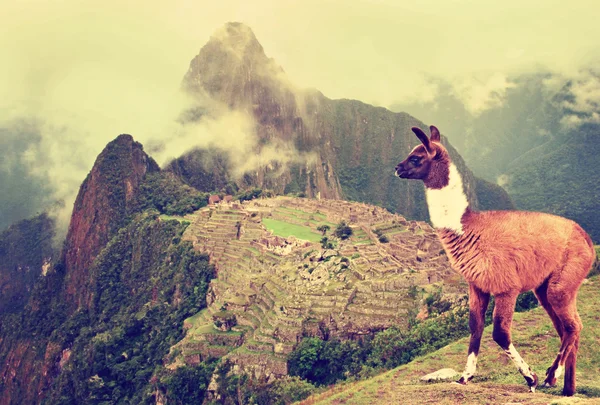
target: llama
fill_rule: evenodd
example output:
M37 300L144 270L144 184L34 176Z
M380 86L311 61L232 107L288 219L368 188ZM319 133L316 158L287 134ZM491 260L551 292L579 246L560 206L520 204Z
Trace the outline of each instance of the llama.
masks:
M543 387L555 386L557 379L565 371L563 395L570 396L576 392L575 374L580 332L582 324L576 308L576 297L579 288L594 262L595 254L591 239L579 225L568 219L544 213L519 211L472 211L463 189L462 179L441 141L440 133L435 126L430 126L431 138L417 127L411 128L422 144L414 148L405 160L396 166L395 173L399 178L423 180L426 190L426 198L432 223L436 230L453 269L462 275L469 283L470 339L466 367L458 383L466 384L474 377L487 308L491 294L496 298L493 316L493 339L513 361L533 393L538 383L538 378L511 343L511 324L518 294L533 290L538 300L550 317L561 340L560 352L547 371Z

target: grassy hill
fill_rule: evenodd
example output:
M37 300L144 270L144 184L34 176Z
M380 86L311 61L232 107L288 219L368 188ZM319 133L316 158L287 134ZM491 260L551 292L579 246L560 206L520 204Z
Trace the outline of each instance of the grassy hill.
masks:
M311 397L300 403L304 405L315 404L497 404L521 403L532 404L600 404L600 330L597 326L600 312L596 302L600 287L600 279L594 275L580 290L578 307L584 326L581 337L577 374L577 394L571 398L561 397L562 378L556 388L539 390L534 394L529 393L526 384L514 365L491 338L492 326L486 328L479 357L477 374L469 385L465 386L446 382L434 383L421 382L420 377L439 369L449 367L462 372L466 358L468 338L462 339L439 350L368 380L338 385L323 393ZM559 349L559 340L548 316L541 307L525 313L516 313L513 325L513 342L523 357L542 380L546 369L551 363Z

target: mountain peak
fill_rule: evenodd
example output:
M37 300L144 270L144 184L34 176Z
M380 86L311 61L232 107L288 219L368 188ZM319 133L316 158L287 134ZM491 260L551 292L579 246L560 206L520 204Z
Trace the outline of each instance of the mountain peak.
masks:
M131 135L121 134L107 145L97 158L92 169L82 184L75 202L63 253L67 277L67 294L70 301L78 306L85 304L87 290L88 270L95 258L110 239L124 223L135 199L137 191L147 172L156 172L160 170L155 161L145 153L141 144L135 141Z
M234 100L239 99L245 88L254 87L249 83L261 83L262 87L282 73L281 67L277 66L273 59L267 57L262 46L249 26L239 22L229 22L214 32L210 39L201 49L199 53L190 63L190 67L183 80L182 87L187 91L193 94L206 93L229 104L235 104Z
M240 22L229 22L214 32L209 42L218 42L227 50L231 52L236 56L241 58L246 51L257 51L264 55L263 49L250 27Z

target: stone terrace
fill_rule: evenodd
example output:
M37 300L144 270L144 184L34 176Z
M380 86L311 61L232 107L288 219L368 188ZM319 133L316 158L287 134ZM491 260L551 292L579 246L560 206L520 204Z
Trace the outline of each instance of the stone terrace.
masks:
M207 309L186 321L187 336L179 345L184 362L193 363L211 355L226 355L241 367L258 375L281 375L287 373L286 356L304 336L319 335L325 326L334 337L349 338L371 333L395 325L406 325L408 315L420 306L413 291L444 281L444 292L454 293L466 291L458 276L452 272L433 229L424 222L409 221L384 209L366 204L335 200L278 197L247 202L221 203L204 208L185 217L191 222L182 239L191 241L196 249L207 253L217 270L217 278L211 281ZM315 232L318 225L329 225L331 234L338 222L345 221L353 227L353 235L347 241L339 241L335 250L323 250L321 244L272 235L262 224L262 218L270 218L305 227ZM216 329L216 320L233 314L238 324L230 330ZM389 243L379 243L378 234L387 236Z

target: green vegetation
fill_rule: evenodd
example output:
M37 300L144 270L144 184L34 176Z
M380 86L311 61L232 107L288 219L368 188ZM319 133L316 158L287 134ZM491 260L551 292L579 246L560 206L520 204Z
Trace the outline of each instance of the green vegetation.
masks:
M317 230L321 232L323 236L331 229L329 225L323 224L324 225L319 225L317 228Z
M584 326L581 337L577 370L578 394L573 398L561 397L562 377L555 388L545 389L539 388L534 395L529 393L522 377L492 338L492 325L485 328L477 368L477 374L468 386L454 385L446 382L428 383L420 381L420 377L431 372L448 367L461 371L465 364L468 344L468 337L459 340L437 351L417 357L409 363L367 380L332 387L329 391L308 398L309 403L320 404L346 404L403 403L403 399L416 395L422 404L485 404L489 403L566 404L574 403L588 405L600 403L600 379L596 371L600 360L600 330L595 326L600 312L597 305L597 298L600 281L596 276L581 287L578 299L578 307ZM539 377L543 378L544 372L554 359L561 343L549 317L541 307L527 312L515 314L512 331L514 345Z
M272 231L274 235L285 237L293 236L299 239L305 240L313 242L320 242L321 236L313 231L309 228L305 226L293 224L286 222L269 218L263 218L263 223L268 230Z
M193 150L170 162L165 170L172 173L176 176L184 183L202 192L211 193L218 193L234 195L237 190L237 186L233 181L231 174L231 164L228 154L223 150L216 148L199 149Z
M379 229L375 229L374 232L377 236L379 241L382 243L388 243L389 241L389 239L387 235L383 231Z
M353 232L352 228L344 221L341 221L337 226L334 232L335 236L342 240L346 240L352 236Z
M183 336L183 320L196 313L205 306L208 283L214 274L207 257L194 251L189 243L173 242L186 226L175 221L156 221L158 212L146 212L138 217L116 235L101 253L90 271L92 287L89 310L82 308L62 324L54 324L50 340L64 347L72 347L71 360L55 381L48 398L49 403L80 403L110 401L117 403L143 403L152 399L155 391L152 386L153 376L161 380L176 398L189 387L185 370L169 379L168 372L162 369L163 360L172 346ZM28 323L26 331L37 334L45 333L36 323ZM192 372L209 376L207 369ZM61 307L54 307L52 311L61 311Z
M408 363L417 356L436 350L451 342L468 334L468 308L465 301L453 307L438 294L427 299L431 317L423 321L416 321L413 317L408 330L392 328L376 333L373 338L366 337L358 341L323 340L316 338L305 338L288 357L288 366L290 375L301 377L316 385L328 385L349 377L358 378L373 375L374 371L387 369Z
M288 365L290 374L306 379L316 385L327 385L349 378L362 378L370 376L377 372L411 362L416 357L432 352L469 334L468 320L469 316L466 298L458 302L450 302L444 298L440 288L425 297L424 302L428 308L429 317L422 321L415 320L414 313L410 319L408 331L393 327L375 334L372 338L366 337L359 341L322 340L317 338L305 338L288 357ZM538 305L533 293L519 295L517 310L526 311ZM493 310L493 299L488 310L487 324L491 323L491 314ZM417 296L419 292L415 288L412 294Z
M234 199L241 201L246 201L251 200L262 197L266 198L275 196L272 191L254 187L246 190L239 191L235 194Z
M495 184L479 178L475 178L476 189L478 202L478 210L510 210L515 208L510 196L501 188Z
M53 247L54 223L45 213L30 219L21 221L11 226L0 234L0 283L2 290L0 297L0 315L9 312L18 312L24 308L34 284L41 273L43 264L47 259L57 256Z
M264 379L256 379L246 374L238 375L231 373L232 363L227 360L219 365L216 370L218 388L217 392L220 397L218 401L209 401L208 405L242 405L249 404L272 405L288 405L304 399L317 391L316 387L308 382L297 377L286 377L278 379L272 382L268 382Z
M180 367L171 373L163 372L158 382L154 382L162 392L165 392L165 396L169 403L173 403L178 405L197 404L202 403L211 378L216 366L216 360L211 360L201 363L197 366L192 367L186 366Z
M511 168L506 177L507 183L506 188L518 209L547 212L573 219L585 229L596 243L600 242L600 217L597 213L598 203L597 197L600 193L600 185L595 172L600 152L600 142L596 142L597 128L595 132L577 134L577 141L573 138L559 139L541 146L522 156L511 164ZM585 141L586 137L591 141Z
M335 247L334 243L333 242L328 239L330 238L323 236L325 237L321 238L320 242L323 249L334 249Z
M591 272L590 270L589 276L600 274L600 245L596 245L595 247L596 255L596 261L593 266Z
M153 208L166 215L184 215L192 212L207 205L208 194L199 191L183 183L176 177L172 174L167 172L162 172L158 173L149 173L140 186L135 208L138 212L149 208Z

